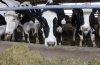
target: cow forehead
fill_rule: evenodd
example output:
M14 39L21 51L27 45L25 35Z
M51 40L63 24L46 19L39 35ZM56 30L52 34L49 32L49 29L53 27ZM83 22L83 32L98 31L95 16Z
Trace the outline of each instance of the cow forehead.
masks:
M45 11L44 13L43 11L42 17L43 17L47 20L54 20L52 19L57 18L57 14L55 12L49 11Z
M55 12L49 11L45 11L42 15L46 20L47 22L49 27L52 28L53 28L53 22L54 18L57 18L57 14Z
M14 11L9 11L5 13L5 17L6 16L18 17L18 14Z
M82 9L84 13L91 13L92 11L92 9Z

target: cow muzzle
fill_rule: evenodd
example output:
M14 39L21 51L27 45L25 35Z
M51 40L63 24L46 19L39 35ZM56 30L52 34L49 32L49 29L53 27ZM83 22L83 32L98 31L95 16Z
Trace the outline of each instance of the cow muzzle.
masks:
M47 45L50 46L55 46L56 43L54 42L47 42Z
M82 27L82 31L89 31L90 29L90 27Z

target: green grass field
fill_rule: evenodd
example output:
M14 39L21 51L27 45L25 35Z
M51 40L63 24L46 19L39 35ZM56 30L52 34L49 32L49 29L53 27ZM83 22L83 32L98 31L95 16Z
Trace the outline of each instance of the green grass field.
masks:
M100 59L96 59L89 61L85 61L78 59L73 59L59 58L54 59L50 60L45 59L45 57L43 57L39 51L30 51L30 49L29 49L27 44L17 44L15 45L10 48L9 48L1 54L0 55L0 65L100 65Z

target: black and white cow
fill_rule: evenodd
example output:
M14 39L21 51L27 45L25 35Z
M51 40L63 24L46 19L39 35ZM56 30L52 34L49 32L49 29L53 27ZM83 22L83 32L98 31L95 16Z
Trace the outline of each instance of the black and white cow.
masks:
M30 10L21 10L16 12L21 13L19 14L23 16L20 22L20 24L22 27L24 32L23 33L23 40L25 40L25 36L26 34L27 36L27 42L31 43L30 42L30 37L29 39L30 33L31 32L29 31L34 30L32 35L34 36L34 35L38 33L39 23L39 22L36 16L37 16L35 10L34 9ZM30 2L28 1L23 2L20 6L21 7L27 7L32 6ZM37 41L36 41L37 43L39 42ZM25 32L25 35L24 34ZM37 38L36 37L36 39L37 39Z
M91 39L93 46L94 48L96 46L95 39L95 28L94 27L95 19L94 12L93 14L92 9L83 9L75 8L77 9L73 9L72 19L71 23L72 21L72 26L76 27L75 28L73 36L73 41L75 41L75 35L77 32L80 38L80 40L79 45L82 46L83 38L83 36L88 36L89 35Z
M4 13L4 17L7 24L6 25L5 35L6 33L5 38L5 40L8 40L9 38L9 41L14 31L17 27L19 23L19 13L16 13L16 11L7 11ZM6 4L6 7L18 7L20 4L18 1L12 0L13 1L9 0L4 0L2 1L5 6ZM13 36L14 36L14 35L13 34ZM13 38L14 40L14 37Z
M17 13L14 11L8 11L6 12L4 18L5 16L5 20L7 24L6 23L6 28L5 35L6 33L5 38L5 40L11 40L10 37L11 39L11 35L13 40L14 40L14 36L13 38L14 34L13 34L15 30L19 24L20 22L19 13Z
M56 46L58 42L60 44L61 44L62 38L61 34L62 36L62 24L65 23L65 14L63 9L44 9L42 13L42 19L43 19L42 23L42 27L43 35L45 42L45 46L48 46L46 47L51 46ZM48 2L46 5L60 5L57 3L55 3L51 0L49 1Z
M7 23L5 19L5 13L8 11L0 11L0 36L4 34L5 34L6 28ZM0 8L8 7L8 6L5 2L1 1L0 2Z

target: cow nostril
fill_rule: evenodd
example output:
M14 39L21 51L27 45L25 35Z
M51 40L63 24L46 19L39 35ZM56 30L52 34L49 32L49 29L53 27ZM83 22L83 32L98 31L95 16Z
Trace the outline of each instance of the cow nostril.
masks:
M10 32L6 33L4 34L6 35L10 35Z
M47 45L50 46L55 46L55 42L47 42Z
M82 27L83 32L84 31L87 31L89 29L87 28Z

